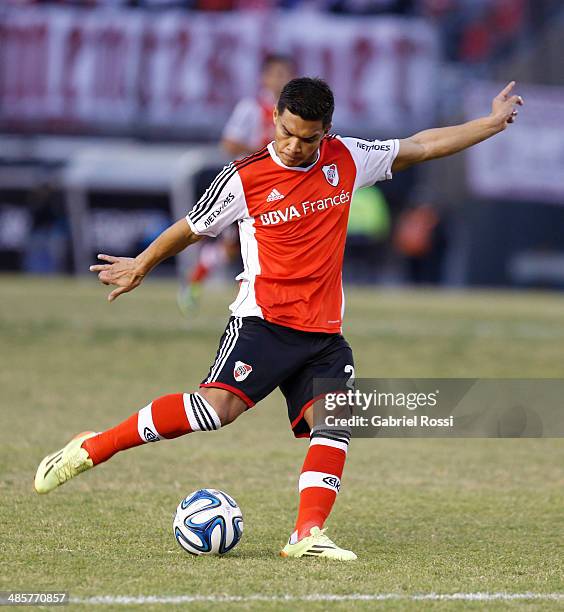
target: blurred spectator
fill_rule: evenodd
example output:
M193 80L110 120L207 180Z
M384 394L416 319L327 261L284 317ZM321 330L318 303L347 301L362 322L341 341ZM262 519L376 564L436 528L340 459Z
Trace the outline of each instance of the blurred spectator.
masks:
M181 8L191 10L196 9L197 0L130 0L131 3L136 3L137 6L148 8L162 9L171 8Z
M413 12L415 5L415 0L327 0L327 9L333 12L352 14L364 14L362 15L389 13L402 14L409 14Z
M197 0L196 5L197 10L209 11L226 11L233 10L235 6L234 0Z
M62 197L50 183L43 183L29 193L29 204L32 216L32 226L24 257L23 266L25 271L35 274L50 274L66 272L68 241L68 230Z
M263 63L258 95L242 99L236 106L224 129L221 144L224 150L232 157L236 158L250 154L271 142L274 138L273 110L284 85L293 77L294 67L291 59L285 55L271 54L266 57ZM178 305L182 313L188 316L198 305L204 283L214 271L235 261L240 261L239 235L235 226L230 226L215 240L206 239L200 246L198 262L194 268L187 273L185 281L186 285L180 288L177 298ZM201 176L206 180L205 189L215 177L216 171Z
M407 265L408 281L417 284L439 284L443 277L443 266L447 244L447 236L444 220L434 204L423 203L406 210L400 214L395 229L393 239L393 245L395 249L404 259Z
M376 185L358 189L354 196L350 206L344 267L344 275L347 281L360 283L373 282L377 277L385 248L385 242L390 232L391 220L389 205L381 190Z
M526 40L551 19L555 12L563 8L564 0L0 0L0 4L19 6L30 4L47 4L90 7L104 7L111 6L157 8L176 8L214 12L256 10L269 11L279 9L307 11L324 11L333 13L361 16L387 14L422 17L435 25L441 39L443 55L447 61L460 62L466 65L476 74L486 77L492 61L499 59L512 50L516 44Z
M236 0L236 8L240 10L271 10L279 8L279 0Z
M266 57L262 67L260 88L258 95L242 99L236 106L223 131L222 146L232 157L250 154L273 140L274 136L273 114L274 106L285 84L293 77L294 67L291 58L283 55L272 54Z
M8 0L8 3L25 4L35 4L46 5L44 4L60 5L89 8L108 7L114 6L115 7L120 7L137 6L137 0Z
M528 13L536 11L536 0L418 0L418 13L435 22L441 35L446 58L453 61L460 61L473 64L490 60L503 50L507 44L520 38L526 30Z

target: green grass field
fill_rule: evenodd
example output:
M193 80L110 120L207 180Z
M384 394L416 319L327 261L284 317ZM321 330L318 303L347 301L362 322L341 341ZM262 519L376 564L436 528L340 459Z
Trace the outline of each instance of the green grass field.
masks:
M1 402L2 438L0 449L0 590L68 590L75 599L72 609L142 609L139 604L94 606L83 601L96 596L210 596L190 604L144 603L142 610L173 609L208 610L221 595L220 609L286 610L415 609L553 610L564 607L564 440L353 440L340 495L328 525L330 536L359 555L355 564L332 564L319 560L282 560L276 555L292 529L297 503L297 478L307 445L290 434L282 394L276 392L229 427L212 434L197 434L128 451L47 496L37 496L31 488L37 462L80 430L109 428L163 393L192 390L207 371L226 321L230 293L209 290L199 315L188 322L177 313L173 283L150 282L111 305L104 300L108 289L91 282L0 277ZM394 292L348 290L346 335L354 348L358 377L562 377L564 360L564 296L546 294ZM204 486L224 489L236 498L244 511L245 531L241 544L225 558L189 557L177 545L171 533L172 512L186 493ZM563 598L508 601L412 601L413 594L480 593L561 593ZM397 594L403 598L388 600L304 601L303 596Z

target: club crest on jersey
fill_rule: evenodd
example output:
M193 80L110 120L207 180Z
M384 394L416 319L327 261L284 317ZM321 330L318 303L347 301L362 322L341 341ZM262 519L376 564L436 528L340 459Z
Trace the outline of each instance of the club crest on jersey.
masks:
M252 366L251 366L240 361L236 361L233 374L234 378L238 383L246 379L253 370Z
M338 169L335 163L330 165L322 166L322 170L328 183L334 187L338 185L339 181L339 176Z

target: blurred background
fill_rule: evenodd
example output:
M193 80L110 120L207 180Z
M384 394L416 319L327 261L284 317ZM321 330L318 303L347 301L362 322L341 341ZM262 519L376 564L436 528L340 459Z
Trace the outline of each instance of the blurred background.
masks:
M521 287L562 290L564 277L564 2L557 0L2 0L0 11L0 271L36 274L85 274L98 252L134 256L171 222L189 210L221 166L241 151L258 149L263 143L244 142L254 114L269 113L275 98L271 58L283 73L324 77L335 90L337 106L332 132L372 139L402 138L425 128L456 123L488 113L492 97L511 79L527 102L515 126L495 138L453 158L426 164L360 193L352 207L345 266L346 281L359 284ZM206 278L229 279L240 267L231 235L213 252L205 242L160 267L157 274L179 277L187 287Z

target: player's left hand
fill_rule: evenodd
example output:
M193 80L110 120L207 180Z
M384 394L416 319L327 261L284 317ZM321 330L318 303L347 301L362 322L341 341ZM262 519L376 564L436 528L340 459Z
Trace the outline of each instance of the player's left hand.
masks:
M128 257L116 257L111 255L99 254L98 259L109 263L93 265L89 268L91 272L98 272L98 277L101 282L106 285L115 285L117 288L112 291L108 297L108 301L112 302L119 296L124 293L131 291L140 285L144 277L139 271L136 259Z
M491 115L499 122L501 129L505 129L508 125L516 120L518 113L516 106L521 106L525 103L522 97L511 93L515 85L515 81L511 81L494 99L492 103L492 111Z

